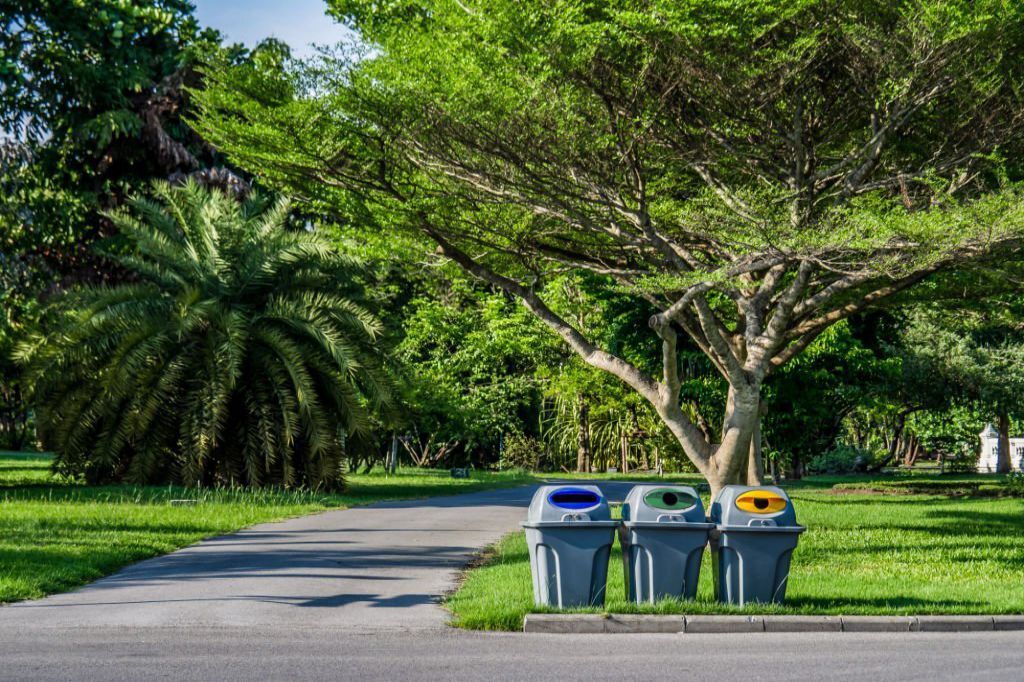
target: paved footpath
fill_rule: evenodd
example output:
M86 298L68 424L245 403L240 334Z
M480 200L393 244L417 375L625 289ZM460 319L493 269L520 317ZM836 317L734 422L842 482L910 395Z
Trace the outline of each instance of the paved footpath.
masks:
M0 608L0 680L239 679L386 679L393 680L632 679L643 676L678 679L843 679L1018 680L1024 678L1024 634L1013 632L970 633L729 635L536 635L462 632L446 627L447 615L437 603L474 552L519 525L534 488L525 487L426 500L384 503L256 526L135 565L74 592ZM621 499L630 486L623 483L602 483L610 499Z

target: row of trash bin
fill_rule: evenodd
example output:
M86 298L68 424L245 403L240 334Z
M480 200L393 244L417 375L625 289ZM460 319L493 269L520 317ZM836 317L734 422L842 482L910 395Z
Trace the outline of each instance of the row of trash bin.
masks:
M622 521L612 520L608 501L597 486L543 486L534 494L524 526L528 542L536 604L562 608L603 605L610 553L616 531L620 537L628 599L640 604L666 598L695 598L704 548L710 543L715 597L721 602L742 605L752 601L781 603L784 599L792 552L805 528L797 525L794 507L785 492L776 487L724 486L712 501L710 517L706 517L702 501L692 486L638 485L632 488L622 506Z

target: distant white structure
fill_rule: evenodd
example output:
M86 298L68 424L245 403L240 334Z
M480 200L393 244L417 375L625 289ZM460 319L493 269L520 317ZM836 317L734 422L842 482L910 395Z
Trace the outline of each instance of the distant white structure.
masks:
M981 442L981 449L977 467L978 473L993 473L997 471L997 465L999 442L999 432L989 423L979 435ZM1009 439L1010 447L1010 464L1011 470L1018 471L1024 470L1024 438L1011 438Z

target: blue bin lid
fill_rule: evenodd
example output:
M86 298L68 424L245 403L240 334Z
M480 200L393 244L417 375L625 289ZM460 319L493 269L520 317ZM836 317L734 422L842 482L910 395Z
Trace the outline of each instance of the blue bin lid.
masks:
M610 508L606 498L598 487L593 485L547 485L539 488L533 496L527 515L527 524L598 521L610 522L611 518Z

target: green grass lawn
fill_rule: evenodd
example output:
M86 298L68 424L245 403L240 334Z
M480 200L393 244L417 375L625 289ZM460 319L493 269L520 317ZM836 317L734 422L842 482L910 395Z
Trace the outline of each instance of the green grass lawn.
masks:
M451 479L447 471L405 469L392 477L379 473L349 476L350 489L342 494L277 491L200 490L171 487L89 486L60 483L50 474L50 457L38 454L0 452L0 603L37 597L74 588L136 561L166 553L211 536L234 531L250 525L325 510L390 499L425 497L515 485L533 480L528 475L474 471L471 479ZM171 500L196 500L190 505L171 504Z
M797 482L789 488L801 523L808 528L794 554L785 606L726 607L713 602L710 555L705 551L697 600L689 602L669 601L640 607L625 601L621 553L616 539L610 565L606 607L583 612L643 613L915 614L956 613L1021 613L1024 607L1024 499L927 495L832 493L832 485L852 479L835 477ZM533 606L529 559L522 531L509 535L485 554L483 565L468 572L460 589L447 600L455 624L465 628L519 630L525 614L544 610ZM976 481L979 477L965 475L957 480ZM873 480L860 476L861 483Z

